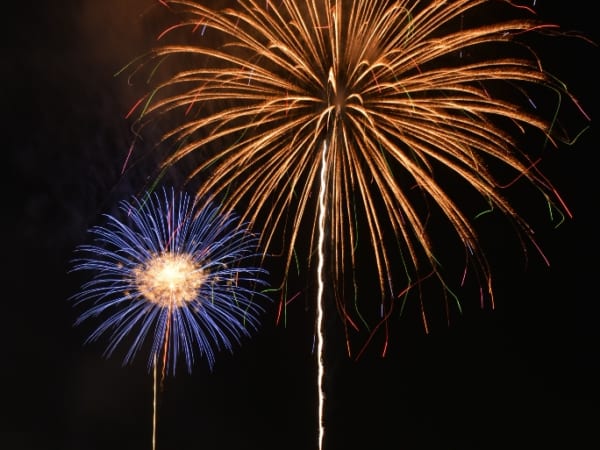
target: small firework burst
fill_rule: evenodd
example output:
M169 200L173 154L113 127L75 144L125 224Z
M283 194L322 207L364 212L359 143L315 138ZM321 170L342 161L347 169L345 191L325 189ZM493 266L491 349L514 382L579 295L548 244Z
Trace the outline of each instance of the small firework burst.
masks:
M267 298L259 290L267 285L264 278L266 271L253 263L259 257L258 239L235 214L224 215L212 204L200 205L184 193L179 194L165 189L161 193L148 194L143 200L121 201L120 208L125 220L106 214L107 225L91 227L94 244L79 246L76 251L81 256L74 259L72 271L90 271L94 274L71 299L76 303L90 306L77 318L76 325L95 317L101 321L85 342L94 341L106 334L111 336L105 354L109 357L120 344L124 345L127 337L132 335L123 363L129 363L148 338L152 341L148 362L151 369L159 360L164 370L175 373L178 359L182 354L189 373L198 355L206 359L211 370L215 364L215 352L225 349L231 351L234 343L240 344L241 338L257 328L263 307L254 300L258 297Z

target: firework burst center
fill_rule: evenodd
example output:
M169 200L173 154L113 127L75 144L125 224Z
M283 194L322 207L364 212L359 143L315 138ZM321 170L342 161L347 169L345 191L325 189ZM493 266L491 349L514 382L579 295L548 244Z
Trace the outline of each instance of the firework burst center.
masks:
M205 273L193 259L190 254L164 253L153 257L144 264L134 269L136 284L141 294L149 301L163 307L181 307L197 298L197 293L206 277Z

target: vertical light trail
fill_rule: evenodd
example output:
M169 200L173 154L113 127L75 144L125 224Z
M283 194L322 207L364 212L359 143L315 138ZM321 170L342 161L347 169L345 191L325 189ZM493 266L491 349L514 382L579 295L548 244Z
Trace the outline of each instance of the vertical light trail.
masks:
M316 330L317 328L317 353L318 375L317 381L319 402L318 407L319 439L318 449L322 450L325 431L324 424L324 397L325 399L323 384L324 372L323 355L324 343L323 320L323 295L324 287L323 276L324 254L323 248L324 242L325 201L326 181L326 171L327 167L326 162L327 145L324 141L321 159L320 183L319 200L319 217L318 222L319 226L318 247L318 270L317 317Z
M156 433L157 411L157 392L158 388L157 367L157 359L155 354L154 356L153 379L153 406L152 429L152 450L156 450Z

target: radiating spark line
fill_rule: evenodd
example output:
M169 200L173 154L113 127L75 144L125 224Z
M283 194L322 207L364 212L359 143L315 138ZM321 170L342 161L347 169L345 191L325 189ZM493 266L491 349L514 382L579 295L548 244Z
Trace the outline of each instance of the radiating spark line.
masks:
M324 239L325 231L324 227L326 208L325 201L327 164L326 160L327 152L327 143L324 141L321 159L320 183L319 198L319 217L318 221L319 225L318 248L318 269L317 267L318 279L317 308L317 322L316 326L318 336L317 349L318 377L317 381L319 400L318 412L319 434L319 449L323 449L323 443L325 430L324 423L324 407L325 397L323 384L324 372L324 334L323 325L324 307L323 303L324 291L323 269L324 263Z
M123 175L125 173L128 163L133 151L134 147L135 141L133 141L130 146L126 157L121 170L121 175Z

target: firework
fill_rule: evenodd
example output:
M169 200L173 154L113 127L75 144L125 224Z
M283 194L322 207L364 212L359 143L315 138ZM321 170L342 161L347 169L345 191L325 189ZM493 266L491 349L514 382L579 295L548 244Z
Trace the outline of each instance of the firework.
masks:
M176 119L163 138L177 146L164 161L164 167L191 160L190 178L201 180L198 196L208 198L225 194L224 210L244 207L242 218L264 228L261 244L272 253L283 253L285 260L283 290L297 254L315 255L319 231L327 234L325 271L331 274L332 294L347 336L361 329L371 334L387 321L396 306L403 306L413 288L420 290L424 278L437 278L443 288L444 309L450 310L455 297L444 277L433 230L446 223L465 254L457 259L481 286L481 297L493 306L492 273L473 220L484 210L511 220L525 249L528 241L542 253L534 238L534 230L510 197L513 188L529 186L557 217L571 216L567 206L538 167L542 152L569 139L554 119L557 104L571 102L585 122L587 118L563 83L545 70L527 38L560 32L554 25L539 23L530 8L516 7L510 2L479 0L434 1L330 0L238 1L236 8L215 10L193 1L165 1L182 21L160 35L161 43L139 67L152 67L151 92L137 104L139 130L164 118ZM374 292L360 293L359 270L375 266L379 301L373 302ZM325 184L323 227L318 219L320 182ZM549 108L536 108L536 99L550 97L557 101ZM417 296L425 328L428 320L422 294ZM482 22L480 12L487 5L494 20ZM523 151L523 142L539 142L539 146ZM375 313L365 313L364 304L374 306Z
M91 271L93 276L72 299L77 304L83 304L86 308L75 323L96 320L100 323L87 339L93 341L106 334L111 337L105 353L109 356L121 345L129 346L123 362L130 362L146 341L151 341L148 363L151 369L160 362L164 371L174 373L181 355L189 372L198 357L204 357L212 370L217 350L230 350L257 327L263 308L256 301L257 297L266 297L257 290L265 286L265 270L250 264L258 255L258 237L239 225L236 214L222 214L217 206L192 202L187 194L164 189L161 194L155 192L140 199L120 202L121 219L107 214L107 225L91 227L94 244L79 246L76 251L79 256L73 260L73 271Z

